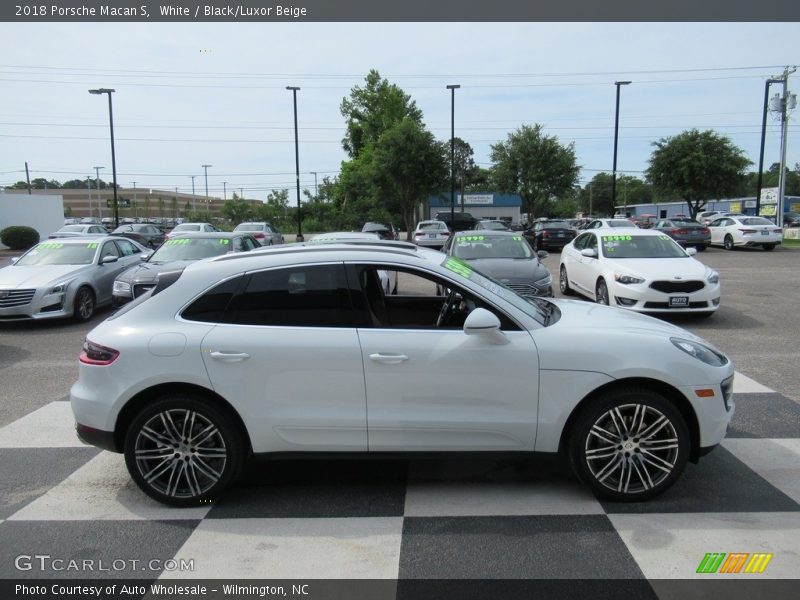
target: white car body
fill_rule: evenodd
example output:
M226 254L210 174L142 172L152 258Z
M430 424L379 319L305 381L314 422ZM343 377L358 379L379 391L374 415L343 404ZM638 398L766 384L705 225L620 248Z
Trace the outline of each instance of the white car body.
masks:
M61 238L71 238L84 237L103 236L108 235L107 231L101 224L69 224L52 233L47 237L50 239Z
M722 246L729 250L735 247L761 247L767 250L772 250L776 245L781 243L783 238L783 229L763 217L747 216L725 216L717 219L708 225L711 235L711 244Z
M618 218L608 219L606 218L596 219L588 224L584 229L613 228L638 228L638 226L632 221L625 217L616 217Z
M450 235L450 231L444 222L436 220L423 220L418 223L412 236L413 242L419 246L434 248L441 248L447 241Z
M561 289L565 293L572 290L592 300L613 306L646 313L696 313L711 314L719 308L720 290L718 273L693 258L695 249L685 250L663 233L651 230L635 229L626 234L624 229L596 229L582 234L563 248L559 272ZM670 249L674 245L674 258L621 258L613 254L613 244L631 243L629 239L616 242L616 238L631 238L635 245L637 239L659 239ZM596 255L588 255L585 251L591 247ZM606 285L607 295L603 295L601 285Z
M190 264L173 283L137 300L90 332L70 398L81 438L93 444L126 454L129 470L143 490L164 502L190 506L201 494L191 485L179 494L170 479L163 492L148 488L150 479L139 466L155 454L169 467L173 447L134 424L174 396L180 408L198 397L198 413L178 408L160 414L184 416L170 431L190 429L174 452L188 463L194 461L194 415L225 412L227 425L213 430L228 442L215 450L232 460L240 454L342 452L557 452L571 436L568 423L586 410L595 395L636 386L633 393L651 385L667 398L656 406L671 403L685 413L696 458L721 441L734 410L730 393L734 365L704 341L681 328L645 316L575 301L526 300L453 259L434 252L382 245L310 244L227 256ZM237 324L203 311L208 298L223 298L223 306L263 306L247 300L253 276L288 279L288 294L312 272L327 274L334 290L346 280L354 300L336 326L313 324ZM373 300L389 305L393 298L368 293L357 274L377 271L399 269L453 291L442 307L444 315L467 300L474 302L461 326L427 326L388 326L372 312ZM328 311L313 313L315 319L333 319L335 305ZM146 438L159 447L141 449L133 444ZM305 300L299 295L286 311ZM225 437L225 427L241 432ZM172 469L188 467L174 459Z

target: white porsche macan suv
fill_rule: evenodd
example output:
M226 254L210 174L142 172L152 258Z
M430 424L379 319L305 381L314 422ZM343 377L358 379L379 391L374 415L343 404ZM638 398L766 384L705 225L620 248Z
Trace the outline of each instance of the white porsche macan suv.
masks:
M70 397L79 435L85 442L123 454L133 480L151 497L174 506L190 506L215 498L234 483L249 455L301 455L382 453L395 456L445 452L529 455L534 452L567 454L577 476L599 496L624 501L647 499L664 491L677 479L689 459L695 461L722 441L734 410L732 399L733 364L718 350L692 333L653 318L612 307L567 300L526 299L476 271L466 262L399 242L354 242L342 244L267 249L199 261L178 272L162 274L156 287L92 330L87 337ZM377 272L395 271L399 281L397 294L384 294Z

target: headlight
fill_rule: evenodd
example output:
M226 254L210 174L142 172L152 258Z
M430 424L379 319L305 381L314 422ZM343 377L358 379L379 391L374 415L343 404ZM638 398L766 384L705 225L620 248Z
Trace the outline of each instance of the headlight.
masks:
M678 338L670 338L670 341L679 349L709 365L717 367L725 365L729 362L726 356L714 350L696 342Z
M121 281L114 281L113 286L113 293L116 295L131 295L131 287L130 283L125 282Z
M47 295L62 294L66 291L67 287L72 280L63 282L57 284L48 290Z
M708 283L715 284L719 283L719 273L713 271L708 275L707 280Z
M643 283L645 280L642 278L630 275L626 275L617 273L615 273L614 277L616 282L623 284L636 284Z
M544 277L540 279L536 280L535 281L535 285L538 286L546 286L551 285L552 281L552 277L549 273Z

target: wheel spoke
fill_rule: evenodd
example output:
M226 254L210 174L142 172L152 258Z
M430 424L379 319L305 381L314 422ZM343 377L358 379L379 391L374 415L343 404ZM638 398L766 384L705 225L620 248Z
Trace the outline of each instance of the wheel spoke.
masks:
M614 425L618 432L619 436L627 435L628 430L624 422L624 418L620 412L619 407L616 407L608 413Z
M198 449L194 455L203 458L227 458L227 452L225 448L205 448L203 449Z
M177 462L172 456L168 456L161 459L163 460L147 473L143 474L143 478L149 483L150 483L163 474L169 467Z
M678 440L675 438L662 440L646 441L642 442L642 450L646 449L650 451L660 451L678 448Z
M644 426L644 421L646 414L646 407L642 405L637 405L632 419L630 430L631 435L635 437L640 436L642 429ZM637 417L638 419L638 425L637 422Z
M214 424L210 424L209 426L204 429L194 437L189 439L189 443L196 446L200 445L212 436L217 433L217 429Z
M595 475L596 479L600 482L604 481L610 475L620 467L623 461L621 454L620 457L615 460L610 461L602 470Z
M155 443L160 445L172 447L173 443L177 443L177 440L171 439L158 432L147 426L143 426L139 434Z
M183 440L180 433L171 416L169 410L164 412L160 413L162 423L164 426L165 433L173 437L172 438L179 442Z
M190 460L187 464L186 475L187 482L189 486L190 491L193 496L199 496L202 492L201 487L197 479L196 466L194 460Z
M594 425L591 430L589 434L595 436L609 444L616 445L621 441L620 437L604 429L597 425Z
M135 450L136 458L151 459L161 458L173 454L174 450L171 446L163 446L158 448L140 448Z
M211 479L215 482L218 481L222 474L215 470L209 465L201 458L195 456L194 461L196 469Z
M643 440L647 440L653 437L657 433L664 427L670 423L668 419L663 415L662 415L652 423L646 430L641 433L640 438Z
M627 493L629 489L632 470L631 462L623 457L622 461L622 469L621 469L618 487L618 491L621 491Z
M612 457L618 452L615 445L611 445L600 448L596 448L586 451L586 456L587 460L593 460Z
M642 449L642 460L668 473L671 473L674 465L649 452L646 450Z
M173 463L167 486L166 494L170 496L174 496L176 495L181 476L185 469L185 462L177 460Z
M184 419L182 427L181 435L182 439L188 439L191 434L194 424L196 413L195 411L191 411Z
M634 470L635 470L644 490L646 490L654 486L649 474L646 469L643 463L641 463L642 469L646 477L646 481L642 473L636 460L632 460L631 464Z

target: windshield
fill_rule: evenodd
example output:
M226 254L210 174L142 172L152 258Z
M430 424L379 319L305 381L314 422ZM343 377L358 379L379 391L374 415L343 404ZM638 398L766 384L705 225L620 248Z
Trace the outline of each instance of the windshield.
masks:
M494 221L485 221L480 223L480 227L483 229L492 230L508 230L505 224L500 222Z
M158 264L181 260L196 260L224 254L232 249L231 240L226 238L173 238L163 243L150 258L148 262Z
M441 265L453 273L476 284L497 296L505 300L534 319L539 323L545 326L550 324L558 311L555 305L543 299L537 298L528 298L518 295L515 291L499 282L477 271L468 263L460 259L447 256Z
M684 250L668 236L664 235L654 236L632 235L604 235L601 237L603 256L610 258L618 259L635 258L689 258Z
M236 226L235 231L260 231L263 229L263 225L256 223L243 223Z
M456 238L453 250L453 255L465 261L478 259L495 258L528 259L534 256L533 250L522 235L507 236L484 234L476 235L460 236Z
M58 230L60 232L82 232L86 229L86 225L67 225L69 226L65 226Z
M551 221L543 223L543 229L567 229L571 228L568 222L561 221Z
M424 231L431 230L442 230L446 229L446 224L438 222L425 223L423 222L418 224L418 230Z
M83 265L92 263L99 243L70 244L58 242L45 242L39 244L24 255L14 264L18 266L45 265Z
M631 221L623 219L619 219L615 220L611 220L607 221L607 227L626 228L636 228L636 225L631 222Z

